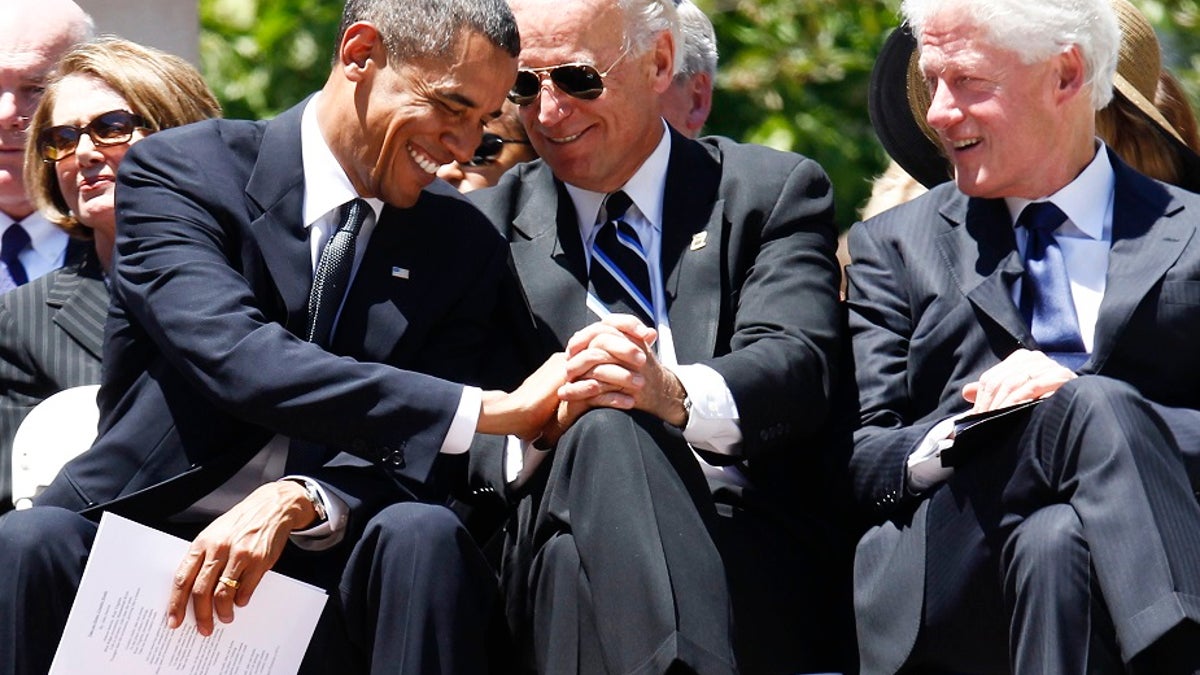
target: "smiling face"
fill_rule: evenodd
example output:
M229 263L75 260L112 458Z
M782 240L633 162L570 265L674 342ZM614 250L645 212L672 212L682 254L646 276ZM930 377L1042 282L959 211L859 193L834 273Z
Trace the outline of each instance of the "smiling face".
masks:
M341 107L325 119L319 110L322 131L356 189L362 196L375 197L400 208L414 205L422 189L434 180L438 167L453 160L468 162L480 141L484 124L495 117L515 76L516 60L476 32L465 32L452 56L444 60L429 60L400 64L389 64L377 33L370 24L357 24L349 29L342 45L344 80L333 80L331 96L323 96L322 103ZM345 109L345 96L353 97L353 111Z
M969 18L951 10L932 17L924 28L920 44L920 65L932 98L927 118L955 167L955 180L962 193L977 197L1020 197L1035 199L1051 194L1074 179L1094 153L1091 106L1083 87L1077 50L1069 50L1040 63L1024 64L1018 53L993 46L986 33Z
M115 230L114 192L117 167L125 155L130 145L143 137L143 131L137 129L129 142L110 146L97 146L88 134L81 134L74 154L57 161L55 167L58 185L66 203L80 223L93 229L97 240L111 241ZM50 119L51 126L68 125L84 127L99 115L115 110L131 111L127 101L103 81L90 75L69 75L56 86L54 107Z
M625 16L612 0L587 0L565 3L554 0L519 0L512 3L522 39L521 68L544 68L571 63L591 64L601 73L615 64L604 78L604 89L600 96L590 101L566 95L545 76L538 98L520 108L520 117L535 149L560 180L592 191L609 192L623 185L653 151L661 138L662 122L657 102L659 95L670 85L674 47L670 33L662 33L647 52L639 54L635 48L618 61L625 47Z

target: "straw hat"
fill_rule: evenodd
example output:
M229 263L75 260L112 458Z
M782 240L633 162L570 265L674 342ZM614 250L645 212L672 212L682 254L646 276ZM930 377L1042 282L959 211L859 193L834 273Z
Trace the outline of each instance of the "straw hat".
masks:
M929 94L919 71L916 41L906 24L892 32L882 48L873 68L868 96L868 106L873 126L886 151L911 175L928 188L951 179L953 172L952 166L942 154L936 133L926 123L926 113L930 104ZM1154 30L1142 13L1126 0L1112 0L1121 31L1117 70L1113 83L1115 93L1129 102L1148 119L1182 152L1189 163L1200 163L1200 157L1185 144L1180 134L1154 106L1153 101L1161 68L1161 51Z

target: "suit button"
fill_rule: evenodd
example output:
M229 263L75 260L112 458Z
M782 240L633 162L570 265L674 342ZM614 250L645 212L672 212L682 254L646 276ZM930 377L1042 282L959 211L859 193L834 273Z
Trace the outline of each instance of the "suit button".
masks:
M404 468L406 464L403 452L399 451L395 451L388 454L385 461L392 466L396 468Z

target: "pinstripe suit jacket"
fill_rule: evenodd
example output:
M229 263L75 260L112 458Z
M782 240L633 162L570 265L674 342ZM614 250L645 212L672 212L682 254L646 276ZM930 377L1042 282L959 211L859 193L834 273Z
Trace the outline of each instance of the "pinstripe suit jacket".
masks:
M927 495L915 496L905 488L907 456L937 421L969 409L961 394L963 386L1019 348L1038 348L1010 295L1012 283L1023 271L1009 214L1002 200L969 199L948 183L917 199L855 226L850 233L849 306L861 424L855 435L851 471L856 500L876 524L859 543L855 565L855 590L863 673L893 673L902 667L918 637L925 591ZM1152 404L1200 411L1200 350L1195 350L1195 336L1200 333L1200 239L1196 235L1200 197L1138 174L1110 151L1115 177L1112 247L1091 357L1077 372L1107 376L1134 385Z
M0 514L11 509L11 471L12 443L17 427L33 407L54 393L76 386L99 384L103 329L110 297L92 243L72 241L65 266L0 297Z

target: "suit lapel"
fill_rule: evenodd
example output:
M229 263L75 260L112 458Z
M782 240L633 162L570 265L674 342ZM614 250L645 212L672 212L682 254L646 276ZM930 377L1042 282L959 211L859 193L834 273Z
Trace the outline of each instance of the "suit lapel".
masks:
M512 256L531 307L537 308L538 320L548 326L561 344L565 344L574 332L594 321L586 307L587 276L583 248L574 207L564 188L552 178L550 171L543 165L538 172L528 175L530 197L513 219L513 233L509 236Z
M722 263L729 225L725 219L725 200L718 197L721 164L699 144L686 139L672 131L672 148L667 174L663 205L661 264L668 316L672 325L686 326L690 329L671 333L679 362L687 363L710 357L714 354L721 309Z
M302 224L304 181L300 142L300 119L307 100L267 123L256 164L246 189L247 196L264 211L251 224L251 230L287 310L286 325L294 330L305 325L308 299L312 276L311 256L307 231Z
M1012 300L1011 290L1013 283L1024 271L1017 251L1011 219L1003 200L969 199L958 192L939 211L952 226L936 240L939 253L958 283L961 290L971 303L1022 344L1032 344L1029 328Z
M58 308L53 314L52 321L97 359L102 358L104 324L109 302L109 294L102 280L98 262L93 254L86 257L80 266L64 267L56 276L54 283L49 290L46 301L48 306Z
M1110 251L1105 290L1098 316L1092 360L1083 368L1087 373L1100 371L1140 302L1178 259L1195 232L1195 226L1176 216L1184 209L1162 186L1135 172L1110 152L1116 178L1113 217L1113 243Z

